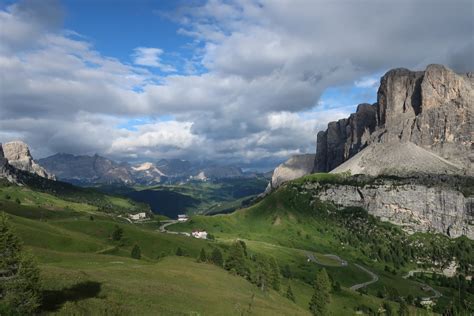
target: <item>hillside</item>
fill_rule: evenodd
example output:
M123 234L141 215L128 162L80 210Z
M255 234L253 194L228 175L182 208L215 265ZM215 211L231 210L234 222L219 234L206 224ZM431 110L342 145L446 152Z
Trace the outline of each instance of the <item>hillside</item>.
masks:
M420 289L420 284L401 277L411 270L430 270L440 274L451 264L455 256L459 274L472 275L474 263L472 255L474 242L464 237L451 240L447 237L435 234L408 234L397 227L379 220L360 208L337 208L331 203L314 200L310 190L304 183L332 184L342 181L333 175L324 175L310 176L283 186L252 207L227 215L209 216L194 216L188 223L169 226L170 230L189 231L196 229L204 229L216 236L217 240L224 242L236 238L245 240L249 248L255 251L265 251L278 257L281 263L291 266L292 274L303 282L312 282L307 273L316 267L312 264L304 263L305 253L311 252L315 253L316 261L336 266L341 264L325 255L336 255L349 262L347 267L327 268L331 278L338 281L344 287L349 287L368 279L366 273L361 273L356 262L379 276L379 280L367 287L367 294L382 297L397 301L402 296L424 297L428 295ZM454 298L453 288L445 287L436 287L444 294L442 299L437 300L435 311L442 312ZM381 290L399 294L381 295ZM474 299L472 291L469 299Z

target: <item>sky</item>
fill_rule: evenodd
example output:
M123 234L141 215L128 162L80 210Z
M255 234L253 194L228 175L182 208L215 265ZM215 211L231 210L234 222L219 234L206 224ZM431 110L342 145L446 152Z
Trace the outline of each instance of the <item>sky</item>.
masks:
M270 168L294 154L315 152L316 133L326 127L328 122L349 116L359 103L374 103L380 78L389 69L399 67L422 71L430 63L444 64L458 72L474 71L474 1L406 0L397 1L375 0L288 0L234 1L212 0L193 1L107 0L36 0L16 1L0 0L0 143L18 139L28 143L36 159L60 152L79 154L99 154L121 161L139 162L170 158L213 161L250 167Z

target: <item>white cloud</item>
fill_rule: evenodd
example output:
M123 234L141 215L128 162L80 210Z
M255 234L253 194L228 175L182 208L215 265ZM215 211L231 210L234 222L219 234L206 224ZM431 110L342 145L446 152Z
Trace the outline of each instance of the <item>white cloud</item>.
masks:
M152 67L156 67L165 72L174 72L177 70L173 67L162 63L160 57L163 53L163 50L159 48L136 47L132 56L136 65Z
M271 164L286 158L291 153L314 152L316 132L325 127L328 121L347 116L349 109L316 111L321 93L330 86L354 84L360 88L373 87L379 79L372 76L393 67L422 68L429 62L447 63L460 71L471 70L473 50L471 3L467 0L450 1L426 0L393 2L376 0L359 2L335 1L229 1L209 0L200 5L181 10L174 16L181 33L190 36L191 47L196 47L195 55L183 63L189 73L176 73L174 67L163 61L165 54L160 48L137 47L133 52L134 65L103 55L85 38L61 28L62 11L52 2L23 1L0 11L0 141L8 141L13 136L28 141L40 156L60 151L78 153L103 153L115 158L135 157L140 159L169 157L196 158ZM136 117L150 117L150 123L141 125L133 132L116 127ZM156 67L168 75L158 77L146 67ZM175 119L167 122L158 122L161 115L170 115Z
M366 77L356 81L355 80L354 84L356 87L361 88L374 88L378 86L380 81L381 80L377 77Z

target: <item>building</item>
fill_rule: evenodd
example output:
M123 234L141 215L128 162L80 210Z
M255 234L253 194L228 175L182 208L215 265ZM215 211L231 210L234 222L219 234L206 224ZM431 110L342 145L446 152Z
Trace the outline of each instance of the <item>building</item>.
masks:
M205 231L195 230L197 231L193 231L192 234L193 237L201 239L207 239L207 237L208 233Z
M141 213L134 214L130 214L129 217L130 219L135 220L145 219L146 218L146 214L145 212L141 212Z
M179 214L181 215L178 215L178 221L181 222L185 222L189 219L187 215L183 214Z

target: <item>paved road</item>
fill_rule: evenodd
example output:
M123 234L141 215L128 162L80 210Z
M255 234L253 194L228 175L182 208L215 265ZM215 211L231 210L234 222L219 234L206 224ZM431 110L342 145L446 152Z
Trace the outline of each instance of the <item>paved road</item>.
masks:
M414 281L416 282L429 291L433 292L433 295L431 296L422 297L422 299L436 299L442 296L442 293L430 286L424 283L418 281ZM404 276L402 277L406 279L412 276L416 273L423 273L421 272L433 273L432 271L424 270L411 270Z
M333 266L335 265L326 264L318 260L316 256L312 253L311 252L307 252L305 253L309 261L314 262L320 265L325 266ZM323 256L325 256L335 260L339 262L340 266L347 266L347 261L344 260L339 257L339 256L331 254L327 254Z
M378 281L379 279L378 275L377 275L371 271L364 267L358 264L353 264L371 276L372 278L371 280L363 283L357 284L354 285L349 288L352 290L357 290L359 289L367 286Z
M178 220L165 220L160 222L163 224L159 227L159 231L162 233L176 234L187 235L185 236L190 236L190 234L186 232L180 232L170 231L166 229L166 227L179 222Z
M367 286L378 281L379 279L378 275L377 275L371 271L364 267L358 264L353 264L371 276L372 278L371 280L363 283L356 284L350 287L351 290L357 290L359 289ZM309 252L306 252L306 255L309 261L314 262L320 265L325 266L334 266L332 265L328 265L321 262L315 257L313 253ZM341 267L343 266L347 266L348 264L349 263L345 260L336 255L331 254L327 254L323 256L329 257L338 261L339 261Z

